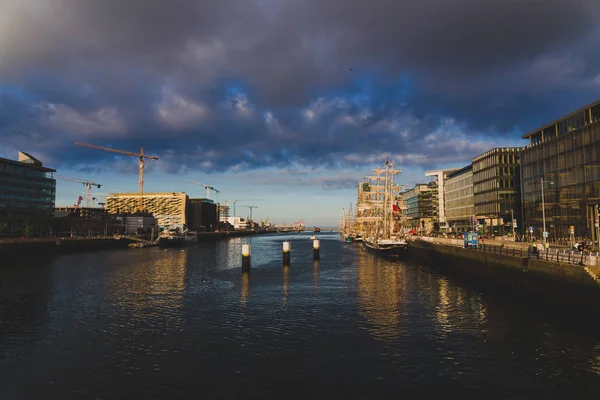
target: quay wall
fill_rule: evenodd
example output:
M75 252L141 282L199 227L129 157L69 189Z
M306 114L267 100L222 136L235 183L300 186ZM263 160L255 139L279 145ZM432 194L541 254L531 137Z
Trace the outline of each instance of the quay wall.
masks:
M124 238L119 239L111 238L51 238L35 240L0 242L0 266L4 260L11 260L26 258L41 258L56 255L95 251L122 249L127 248L132 241Z
M443 244L417 240L412 240L410 244L411 253L416 259L426 261L427 265L437 270L459 278L468 276L485 285L493 286L501 289L533 295L536 299L559 306L589 309L600 312L600 286L585 270L583 266L531 258L494 253Z

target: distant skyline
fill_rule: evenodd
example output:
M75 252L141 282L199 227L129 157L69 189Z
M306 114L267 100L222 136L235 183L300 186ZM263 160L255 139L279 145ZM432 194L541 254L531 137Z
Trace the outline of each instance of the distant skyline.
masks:
M403 183L429 182L424 170L466 166L474 156L498 146L526 146L522 134L600 98L600 1L589 0L508 1L504 0L420 1L308 0L131 1L115 0L0 0L0 157L16 159L18 151L27 151L64 176L87 179L104 184L96 193L137 192L137 160L73 145L77 141L132 151L144 150L160 159L147 165L145 191L183 191L194 197L205 197L205 189L188 182L193 179L221 190L220 199L259 199L244 204L259 206L252 212L255 220L292 223L302 218L309 225L335 226L343 209L355 203L357 182L389 157L403 172L399 179ZM86 190L75 182L57 181L57 205L72 205Z

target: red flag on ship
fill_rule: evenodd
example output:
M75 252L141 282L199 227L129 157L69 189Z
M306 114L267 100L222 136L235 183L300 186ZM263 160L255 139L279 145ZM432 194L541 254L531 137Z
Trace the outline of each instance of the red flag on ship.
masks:
M395 212L399 212L400 210L398 206L399 205L393 204L393 211Z

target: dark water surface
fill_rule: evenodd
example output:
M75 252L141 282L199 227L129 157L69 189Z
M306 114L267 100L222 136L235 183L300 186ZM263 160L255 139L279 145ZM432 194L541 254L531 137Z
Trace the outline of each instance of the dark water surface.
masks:
M600 398L600 331L597 323L586 321L584 314L567 319L554 315L552 310L525 306L510 296L480 288L465 280L447 277L417 262L391 262L378 259L354 244L341 243L335 235L320 234L322 261L313 264L309 235L298 234L286 236L262 236L203 244L187 249L136 249L63 256L49 261L0 264L0 399L73 399L288 398ZM252 274L240 273L242 243L252 243ZM292 239L292 266L281 268L281 243L285 237Z

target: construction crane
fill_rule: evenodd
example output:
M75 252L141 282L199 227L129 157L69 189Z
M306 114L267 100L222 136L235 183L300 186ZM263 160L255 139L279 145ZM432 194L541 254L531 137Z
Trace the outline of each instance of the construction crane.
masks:
M88 144L77 142L75 142L75 145L116 153L120 154L127 155L134 157L139 157L139 198L138 211L143 212L143 197L144 175L144 171L145 159L147 158L153 161L158 160L158 156L151 156L143 154L145 149L141 148L139 153L136 153L127 151L104 147Z
M252 216L252 211L254 208L258 208L258 206L240 206L242 207L249 208L249 220L252 221L253 221Z
M218 196L220 192L219 190L215 189L215 188L201 183L196 181L190 180L189 182L202 186L206 188L206 198L209 199L210 199L210 190L214 191L216 194L216 203L218 203Z
M55 178L70 181L81 183L85 186L86 186L86 205L89 209L90 205L91 200L92 202L91 192L91 188L92 186L96 186L97 188L101 188L102 184L100 184L93 182L85 180L56 175L54 175Z
M232 200L227 200L224 202L228 203L232 203L233 205L233 217L237 216L236 215L236 205L238 202L247 201L257 201L261 199L230 199Z

